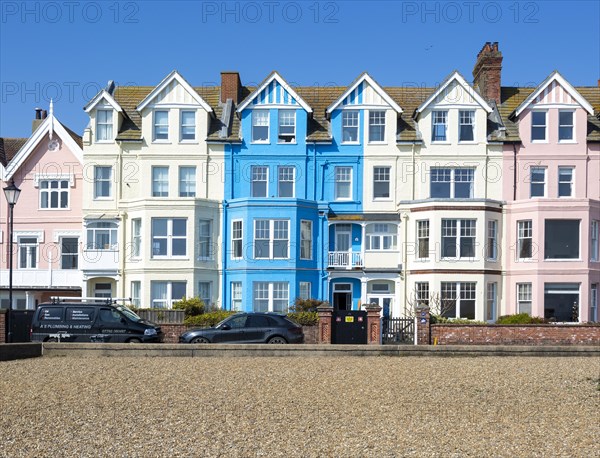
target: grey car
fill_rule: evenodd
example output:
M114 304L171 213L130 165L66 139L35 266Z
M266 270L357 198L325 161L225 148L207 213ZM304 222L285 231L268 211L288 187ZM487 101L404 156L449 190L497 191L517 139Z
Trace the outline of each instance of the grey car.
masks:
M180 335L179 343L270 343L274 344L303 343L304 337L302 327L282 314L257 312L241 313L230 316L213 327L196 329L187 331Z

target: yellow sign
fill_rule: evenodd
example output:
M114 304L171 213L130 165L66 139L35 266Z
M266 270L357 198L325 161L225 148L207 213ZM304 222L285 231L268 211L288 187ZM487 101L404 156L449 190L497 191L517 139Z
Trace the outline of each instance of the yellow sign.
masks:
M346 316L345 318L345 322L354 322L354 317L352 316Z

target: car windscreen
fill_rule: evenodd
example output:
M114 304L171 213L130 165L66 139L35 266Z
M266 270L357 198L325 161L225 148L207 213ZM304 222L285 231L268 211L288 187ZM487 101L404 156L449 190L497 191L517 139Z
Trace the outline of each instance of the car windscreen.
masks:
M126 307L120 305L116 307L118 311L119 311L132 321L136 322L141 321L141 318L134 312Z

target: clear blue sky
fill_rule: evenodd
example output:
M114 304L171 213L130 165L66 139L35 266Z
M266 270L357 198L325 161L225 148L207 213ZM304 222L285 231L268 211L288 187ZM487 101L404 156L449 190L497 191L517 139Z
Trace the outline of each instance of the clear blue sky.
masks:
M504 57L503 85L531 85L539 83L556 68L574 85L596 85L600 75L600 2L522 1L496 2L480 1L433 2L287 1L283 0L247 2L78 1L28 2L1 0L0 5L0 137L29 136L35 106L47 109L50 97L55 98L55 112L61 121L80 134L88 121L82 107L110 78L121 84L155 85L173 69L177 69L192 85L218 84L221 70L238 70L244 84L258 83L274 68L293 85L346 85L366 70L383 85L436 85L455 68L469 79L476 55L486 41L498 41Z

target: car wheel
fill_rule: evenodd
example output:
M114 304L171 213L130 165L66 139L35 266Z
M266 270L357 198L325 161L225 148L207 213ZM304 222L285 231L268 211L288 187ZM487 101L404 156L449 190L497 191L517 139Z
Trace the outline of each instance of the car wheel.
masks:
M128 340L127 343L141 343L141 340L137 338L132 338Z
M49 338L45 341L48 342L58 342L58 339L53 337L51 338Z
M192 344L203 344L210 343L209 340L204 337L195 337L189 342Z
M272 344L287 344L287 342L285 338L277 336L278 337L273 337L270 339L269 339L267 343Z

